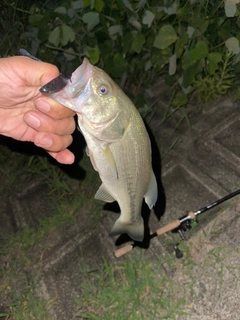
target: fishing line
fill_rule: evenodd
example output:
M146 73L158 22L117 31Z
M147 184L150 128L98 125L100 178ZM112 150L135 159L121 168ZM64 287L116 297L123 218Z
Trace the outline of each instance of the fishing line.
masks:
M191 228L191 224L192 224L194 220L196 220L198 215L209 210L218 205L230 199L239 194L240 194L240 189L239 189L222 198L217 200L212 203L205 206L194 212L190 212L186 215L172 222L161 228L157 229L154 233L150 235L150 239L161 235L173 230L178 229L179 234L183 241L185 239L184 235L182 231L186 231L186 230ZM137 245L136 243L132 243L125 246L116 250L114 254L115 254L116 259L124 255L132 250ZM182 253L181 252L177 246L174 246L177 258L181 258L182 257Z

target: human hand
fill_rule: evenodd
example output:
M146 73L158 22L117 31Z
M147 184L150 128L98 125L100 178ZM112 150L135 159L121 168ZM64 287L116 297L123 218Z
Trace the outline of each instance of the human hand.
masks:
M38 89L59 75L58 69L53 65L28 58L19 56L19 57L0 58L0 134L22 141L32 141L35 145L44 149L54 158L59 162L65 164L71 164L74 160L74 155L66 148L71 144L72 140L71 134L75 128L75 123L73 118L74 112L70 110L48 97L41 94Z

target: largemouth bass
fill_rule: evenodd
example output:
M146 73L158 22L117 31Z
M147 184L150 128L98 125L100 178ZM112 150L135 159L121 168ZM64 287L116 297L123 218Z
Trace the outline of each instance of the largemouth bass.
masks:
M80 67L76 69L71 78L64 87L60 83L60 90L58 91L59 76L54 84L54 80L40 89L40 91L49 95L53 99L76 112L78 116L78 124L87 144L87 153L95 170L98 171L102 183L94 198L107 202L117 201L119 205L121 212L120 216L115 223L110 233L111 236L126 233L133 239L137 241L142 241L144 236L144 226L141 214L142 202L143 198L151 210L156 202L158 193L156 180L152 169L151 158L151 147L149 137L142 119L138 111L131 101L114 81L102 70L94 66L86 58Z

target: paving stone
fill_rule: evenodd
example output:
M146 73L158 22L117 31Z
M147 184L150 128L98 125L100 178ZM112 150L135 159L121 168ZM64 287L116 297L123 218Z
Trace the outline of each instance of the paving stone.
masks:
M51 297L56 297L55 306L53 312L54 319L72 319L78 313L78 305L73 303L74 297L79 298L81 295L81 286L89 272L98 272L102 267L103 261L103 257L108 261L114 263L115 259L113 254L114 248L113 242L106 235L106 229L99 224L98 228L91 232L89 231L84 234L78 233L66 242L56 251L52 251L52 255L48 256L43 263L43 274L37 292L38 296L42 296L47 300Z
M33 227L37 225L39 220L47 217L51 216L52 209L50 205L50 191L47 184L41 179L33 177L33 178L29 180L28 184L24 186L23 190L20 192L15 192L9 196L9 202L14 221L12 222L14 226L15 225L17 229L22 228L27 225L29 225Z
M239 319L240 269L240 262L239 255L240 251L239 240L239 232L233 236L234 232L233 225L239 228L239 201L233 200L230 207L220 214L212 221L198 232L191 240L192 244L191 249L195 263L189 272L189 268L184 274L184 267L179 265L173 279L179 282L179 285L186 286L194 279L194 285L187 293L187 303L188 307L186 309L187 315L181 316L177 316L177 320L213 319L222 320L235 319ZM181 277L183 273L186 277Z

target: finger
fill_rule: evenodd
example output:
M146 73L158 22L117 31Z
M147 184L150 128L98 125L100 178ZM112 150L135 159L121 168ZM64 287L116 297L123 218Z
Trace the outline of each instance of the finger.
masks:
M61 119L72 116L76 113L65 107L54 100L48 97L42 96L42 97L36 100L35 103L35 107L42 112L55 119Z
M56 152L48 152L52 157L60 163L63 164L72 164L74 162L75 158L74 154L69 150L67 149Z
M10 70L14 67L14 74L18 74L19 77L25 80L26 80L29 85L39 87L39 88L50 81L55 78L59 75L59 71L57 67L51 64L44 62L40 61L36 61L27 57L19 56L14 56L16 57L12 57L4 58L6 63L9 65L8 70ZM24 69L24 74L23 72Z
M44 149L51 152L58 152L67 148L72 142L72 136L70 135L59 136L51 133L45 132L39 132L35 135L34 139L34 143L35 145Z
M71 117L59 120L52 119L52 118L38 111L34 111L33 110L26 112L23 118L26 123L31 127L37 130L37 131L48 132L59 135L67 135L72 134L75 129L76 125L73 117Z

